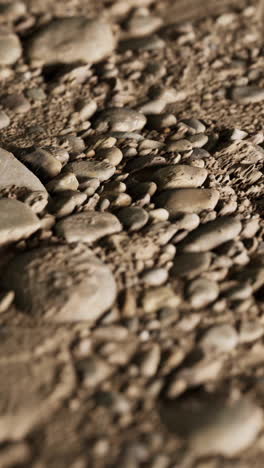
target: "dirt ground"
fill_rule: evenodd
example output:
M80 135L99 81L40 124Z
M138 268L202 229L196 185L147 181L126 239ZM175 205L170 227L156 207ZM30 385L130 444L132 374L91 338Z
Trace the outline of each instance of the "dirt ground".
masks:
M173 89L176 93L156 115L166 114L177 117L177 124L156 128L147 113L147 126L134 132L142 137L112 135L124 156L110 182L105 182L80 206L71 210L81 214L82 208L114 214L122 223L122 230L92 242L91 250L112 272L117 288L114 304L96 320L59 323L41 317L41 289L47 263L30 281L37 285L35 295L39 295L30 312L23 310L17 299L24 272L20 269L8 286L7 266L24 252L66 244L54 226L60 221L56 194L41 214L42 228L30 237L1 247L0 356L0 468L47 468L262 468L264 453L262 414L264 407L264 289L263 235L264 189L263 179L264 143L264 61L261 23L256 2L244 0L112 0L23 0L26 10L22 18L8 21L0 12L1 23L19 36L24 49L36 30L56 17L74 16L101 17L112 24L118 41L114 51L108 58L90 66L41 66L30 63L25 52L14 65L0 67L0 106L10 117L10 124L0 131L0 146L21 159L22 149L52 147L69 151L72 162L80 152L91 158L97 157L94 135L102 137L93 117L79 120L77 102L96 101L98 112L114 106L140 110L160 89ZM165 184L154 179L154 171L179 162L208 172L203 188L218 191L218 205L194 215L166 219L166 211L154 212L156 208L166 208L166 204L151 193L150 183ZM203 226L221 217L236 219L240 228L223 241L208 247L210 261L206 268L185 274L177 267L184 252L193 252L192 223ZM124 41L137 42L127 25L133 14L160 18L151 47L129 46ZM206 133L206 144L197 143L197 157L189 150L168 150L168 143ZM133 231L130 218L120 211L130 205L142 208L149 221ZM10 94L23 95L29 104L25 112L6 106L5 99ZM187 132L179 123L191 118L199 119L205 130ZM245 86L255 87L248 100L235 97L233 90ZM247 401L249 408L228 414L230 404ZM208 282L204 291L193 291L201 279ZM198 408L198 419L193 417L192 405ZM234 129L245 132L243 136L234 136ZM85 143L85 149L78 150L81 138ZM208 420L207 404L214 413ZM69 288L62 277L62 288ZM206 335L214 327L215 335ZM25 288L24 296L32 293Z

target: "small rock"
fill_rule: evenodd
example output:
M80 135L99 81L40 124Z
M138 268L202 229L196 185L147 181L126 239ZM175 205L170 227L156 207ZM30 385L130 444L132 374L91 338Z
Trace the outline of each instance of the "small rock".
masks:
M0 314L6 312L11 305L13 301L15 296L14 291L9 291L1 293L0 294Z
M151 289L145 292L143 299L143 308L145 313L152 313L157 311L162 308L166 307L171 308L177 308L181 301L180 297L173 290L170 286L162 286L162 287Z
M38 218L31 210L28 206L19 201L13 199L3 198L0 201L0 245L3 245L21 240L27 238L36 231L40 228L40 223Z
M82 102L78 102L77 106L77 110L79 114L81 120L84 121L88 120L93 116L97 109L97 105L96 101L92 100L85 103Z
M140 207L126 207L119 211L117 215L120 221L125 227L129 229L129 231L137 231L139 230L147 224L149 217L148 213L142 208Z
M190 141L186 139L180 139L178 140L169 142L166 147L168 152L183 152L190 151L192 148L193 147Z
M202 122L197 119L193 118L189 118L191 119L186 119L182 120L182 122L196 133L196 134L203 133L206 131L206 127L205 126Z
M187 276L191 278L199 275L204 272L208 270L211 262L212 257L209 252L200 252L198 253L184 253L176 256L174 260L174 264L171 273L174 276Z
M9 263L5 273L1 278L1 284L6 285L15 291L17 305L29 313L56 322L74 322L80 320L95 321L107 310L112 306L116 296L116 286L115 281L108 267L95 257L88 248L83 245L79 245L73 248L67 245L58 245L38 248L18 255Z
M38 174L45 179L50 178L56 177L61 171L62 165L50 152L46 150L38 147L35 151L28 153L24 153L21 157L22 161L26 164L37 174Z
M117 218L113 215L109 213L102 213L90 211L84 211L61 220L57 223L55 228L58 235L64 237L68 243L77 242L83 242L92 243L107 235L110 235L121 231L121 226Z
M80 373L84 386L88 388L92 388L97 386L101 384L105 380L113 373L113 368L105 361L96 356L90 356L78 362L77 365L78 372Z
M260 102L264 100L264 89L260 88L256 86L239 86L241 87L236 87L232 89L231 96L232 100L233 100L240 104L248 104L253 103Z
M113 146L112 148L105 148L101 149L96 152L96 157L98 157L100 159L108 160L111 165L117 167L121 161L122 161L123 157L122 151L117 147Z
M39 62L45 65L50 65L59 63L68 64L79 62L90 63L95 63L103 59L113 52L115 45L115 39L110 25L99 20L90 20L83 17L69 17L54 19L49 23L42 26L33 34L28 42L27 49L27 53L30 60Z
M157 170L154 175L153 179L155 183L157 183L159 189L162 190L170 189L189 188L196 188L201 186L204 182L207 176L207 170L185 165L169 165Z
M154 33L162 24L162 20L160 17L156 17L151 15L147 15L139 14L136 13L129 19L125 25L126 32L130 35L134 37L145 36Z
M228 324L221 324L212 327L206 332L200 341L200 345L203 350L209 353L226 353L231 351L237 346L238 342L238 335L236 331L232 325Z
M133 132L137 130L141 130L145 125L147 121L146 117L141 113L134 110L122 108L111 108L103 111L100 116L96 121L95 128L99 131L105 131L110 130L114 132Z
M18 36L12 33L6 33L0 32L0 65L12 65L21 57L22 53L22 47L19 39Z
M167 281L168 277L168 271L164 268L155 268L148 270L144 271L142 275L142 279L145 284L149 286L159 286L163 284Z
M188 140L191 142L192 148L201 148L206 145L206 144L208 141L208 136L203 133L198 133L188 137Z
M186 294L193 308L198 309L205 307L212 302L216 300L219 294L219 287L217 283L213 281L209 280L205 278L201 278L193 280L188 286L187 289Z
M67 165L67 170L74 173L80 183L87 178L92 178L92 179L96 178L101 181L105 181L111 178L115 171L115 167L110 164L109 162L105 161L97 161L94 159L85 159L83 160L75 161Z
M206 210L213 210L217 204L219 199L219 191L212 189L190 189L169 190L161 193L156 199L157 206L164 208L167 210L172 218L176 216L180 213L199 213Z
M31 106L30 105L29 101L27 100L23 94L9 94L3 101L3 105L9 109L16 113L25 113L29 111Z
M72 190L66 190L62 192L60 192L59 197L56 197L56 200L53 206L53 213L55 213L57 218L61 218L65 216L70 215L76 208L80 206L85 202L87 198L87 194L86 193L82 193L78 191Z
M187 237L182 243L183 250L186 252L205 252L214 249L220 245L230 240L233 240L240 232L242 227L241 222L237 219L232 217L224 216L226 217L221 217L207 223L199 226L197 229L190 233Z
M176 117L173 114L169 113L160 113L162 114L154 115L148 115L147 121L149 126L154 129L159 130L172 127L176 125L177 121Z
M62 192L66 190L77 190L79 185L78 181L76 177L73 173L62 173L49 182L46 186L47 190L51 193L58 193Z
M156 373L157 372L160 361L161 355L160 348L158 344L153 344L151 348L143 353L141 356L140 363L140 371L143 376L147 378L149 378L153 377Z
M257 321L244 321L246 322L242 322L239 333L239 342L242 343L250 343L257 340L262 337L264 333L264 329L262 324L261 324Z

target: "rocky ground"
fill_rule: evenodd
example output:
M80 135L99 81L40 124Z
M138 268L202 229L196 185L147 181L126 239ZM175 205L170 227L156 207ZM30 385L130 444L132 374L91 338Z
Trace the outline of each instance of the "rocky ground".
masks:
M263 172L264 150L264 76L263 29L259 7L250 1L148 0L19 0L11 2L0 1L0 270L0 468L254 468L262 468L264 452L264 301L264 179Z

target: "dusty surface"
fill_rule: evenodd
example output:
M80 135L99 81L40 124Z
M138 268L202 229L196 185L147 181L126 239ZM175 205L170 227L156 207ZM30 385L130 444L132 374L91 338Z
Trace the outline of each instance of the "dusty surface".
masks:
M2 199L13 198L25 203L35 224L29 229L19 210L10 220L1 225L1 207L9 203L0 204L0 285L0 467L37 468L223 468L263 468L264 351L264 274L263 245L264 180L263 173L264 149L264 61L259 12L254 2L218 0L115 0L25 0L12 9L0 9L2 37L11 32L14 54L1 51L0 146L18 159L0 151L0 192ZM98 17L111 25L110 43L99 40L103 60L90 48L95 64L71 63L80 39L71 31L70 39L56 39L43 59L34 48L34 61L30 61L30 42L40 27L45 29L55 17L75 16ZM70 58L65 65L52 63L65 52ZM127 113L106 110L121 107L134 110ZM20 39L23 48L12 39L14 32ZM195 117L199 122L185 121Z

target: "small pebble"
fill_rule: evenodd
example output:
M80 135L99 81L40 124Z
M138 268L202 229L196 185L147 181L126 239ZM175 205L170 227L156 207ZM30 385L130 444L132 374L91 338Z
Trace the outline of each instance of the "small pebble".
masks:
M193 280L188 286L187 289L186 294L193 308L200 309L208 305L212 302L216 300L219 294L219 287L217 283L213 281L209 280L205 278L201 278Z

